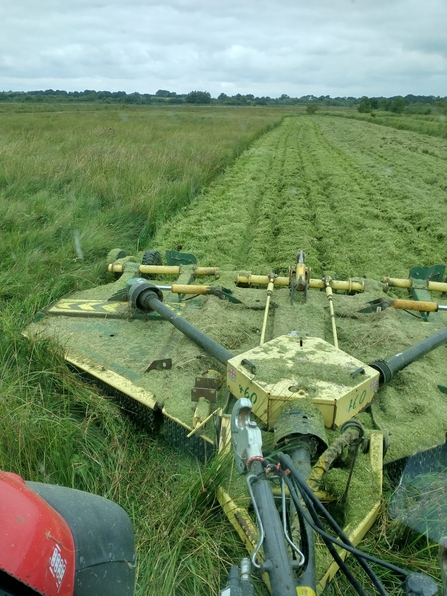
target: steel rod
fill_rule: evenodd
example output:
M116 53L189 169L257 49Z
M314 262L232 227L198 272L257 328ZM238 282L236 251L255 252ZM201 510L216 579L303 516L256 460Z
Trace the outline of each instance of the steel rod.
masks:
M164 319L170 323L221 363L225 365L230 358L233 358L234 355L220 344L209 337L183 318L175 313L172 309L163 304L153 292L149 292L145 300L150 309L158 313Z
M350 280L331 280L330 284L332 289L356 292L364 292L364 282L358 282ZM269 275L244 275L238 274L236 283L254 285L269 285ZM276 277L274 281L274 287L287 287L290 285L290 281L289 277ZM309 287L320 289L325 289L325 283L323 279L309 279Z
M388 360L378 360L369 365L380 372L380 379L379 381L381 385L390 381L393 377L395 373L400 371L413 362L419 359L434 349L447 342L447 327L442 330L430 336L424 340L397 354Z

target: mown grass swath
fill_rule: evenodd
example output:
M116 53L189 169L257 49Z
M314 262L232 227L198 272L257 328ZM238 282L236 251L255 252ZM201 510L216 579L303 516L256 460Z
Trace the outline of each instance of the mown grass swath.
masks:
M0 146L1 271L0 276L1 333L0 338L0 468L14 471L29 479L63 484L103 495L121 504L132 517L138 547L137 594L217 594L230 564L245 553L213 499L223 462L217 461L206 471L156 438L148 436L122 416L114 400L70 373L63 362L63 347L23 338L19 332L43 307L71 290L89 287L105 280L105 258L109 250L120 245L130 253L148 248L178 248L196 252L202 264L222 262L241 269L286 266L298 248L305 249L316 274L332 271L342 276L405 275L408 266L446 260L446 157L442 139L340 118L301 115L253 145L253 141L277 125L288 112L270 108L238 109L65 106L29 111L10 105L2 106ZM411 567L429 569L433 558L432 548L384 516L368 546L381 556L398 544L411 558ZM334 584L334 593L347 592L343 583ZM257 593L266 593L259 583Z
M241 269L266 274L272 268L284 275L297 248L303 249L316 276L328 272L340 279L357 276L378 279L385 275L406 277L410 268L416 264L444 263L446 259L447 225L447 207L444 194L447 188L445 142L441 139L349 119L300 115L285 119L281 126L252 146L232 168L227 177L217 180L191 208L182 212L160 228L154 239L157 248L179 245L197 254L200 264L212 265L218 260L229 269Z

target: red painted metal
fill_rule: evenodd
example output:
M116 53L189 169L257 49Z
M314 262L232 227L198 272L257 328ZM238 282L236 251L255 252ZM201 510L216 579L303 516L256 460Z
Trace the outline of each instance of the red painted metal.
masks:
M46 596L72 596L74 587L75 555L74 541L68 525L60 515L38 495L28 488L23 479L15 474L0 471L0 569L42 594Z

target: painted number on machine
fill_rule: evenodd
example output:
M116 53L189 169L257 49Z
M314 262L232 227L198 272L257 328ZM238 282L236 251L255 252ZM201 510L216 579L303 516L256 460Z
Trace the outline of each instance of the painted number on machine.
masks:
M254 392L250 393L249 387L245 387L245 388L241 385L239 385L239 389L240 395L248 399L253 403L251 404L256 404L258 397L256 392Z
M349 403L348 412L355 410L362 405L366 398L367 393L366 390L363 390L359 397L358 394L355 398L351 398Z

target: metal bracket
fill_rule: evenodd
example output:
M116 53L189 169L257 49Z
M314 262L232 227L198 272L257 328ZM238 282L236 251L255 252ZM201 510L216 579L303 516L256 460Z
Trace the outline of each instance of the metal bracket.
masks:
M203 387L197 387L197 386L191 389L191 401L196 402L203 398L213 403L217 402L217 393L216 389L209 388Z
M233 449L236 465L240 474L248 473L247 462L254 457L262 457L262 437L261 432L256 423L250 420L250 414L252 410L252 404L248 398L241 398L236 401L232 411L231 422L231 432Z
M446 267L445 265L434 265L429 267L417 266L413 267L409 272L409 278L414 279L428 281L433 281L442 282L445 275Z
M198 402L202 397L208 401L213 403L217 402L217 395L223 381L219 373L213 370L207 370L199 376L195 378L195 384L191 391L191 400L194 402Z
M367 302L367 306L362 309L358 310L358 312L363 313L376 313L380 312L384 310L390 306L389 301L383 298L379 298L371 301Z
M242 301L233 296L233 292L229 289L221 286L210 286L208 293L217 297L222 300L227 300L232 303L237 304L242 304Z
M412 283L410 289L410 293L414 300L423 301L432 301L432 297L428 289L428 283L431 281L442 281L445 274L446 267L443 265L436 265L429 267L421 267L417 266L412 268L409 272L409 277ZM430 318L429 312L421 312L421 316L426 322L431 321L441 322L441 317L437 314L432 314Z
M172 368L172 359L170 358L166 358L168 359L164 359L154 360L144 372L148 372L152 370L167 370Z
M107 299L110 302L114 301L123 302L127 302L128 300L128 293L126 288L123 288L115 293Z
M197 264L197 260L194 254L190 253L185 253L174 250L166 250L166 261L167 265L184 265Z

